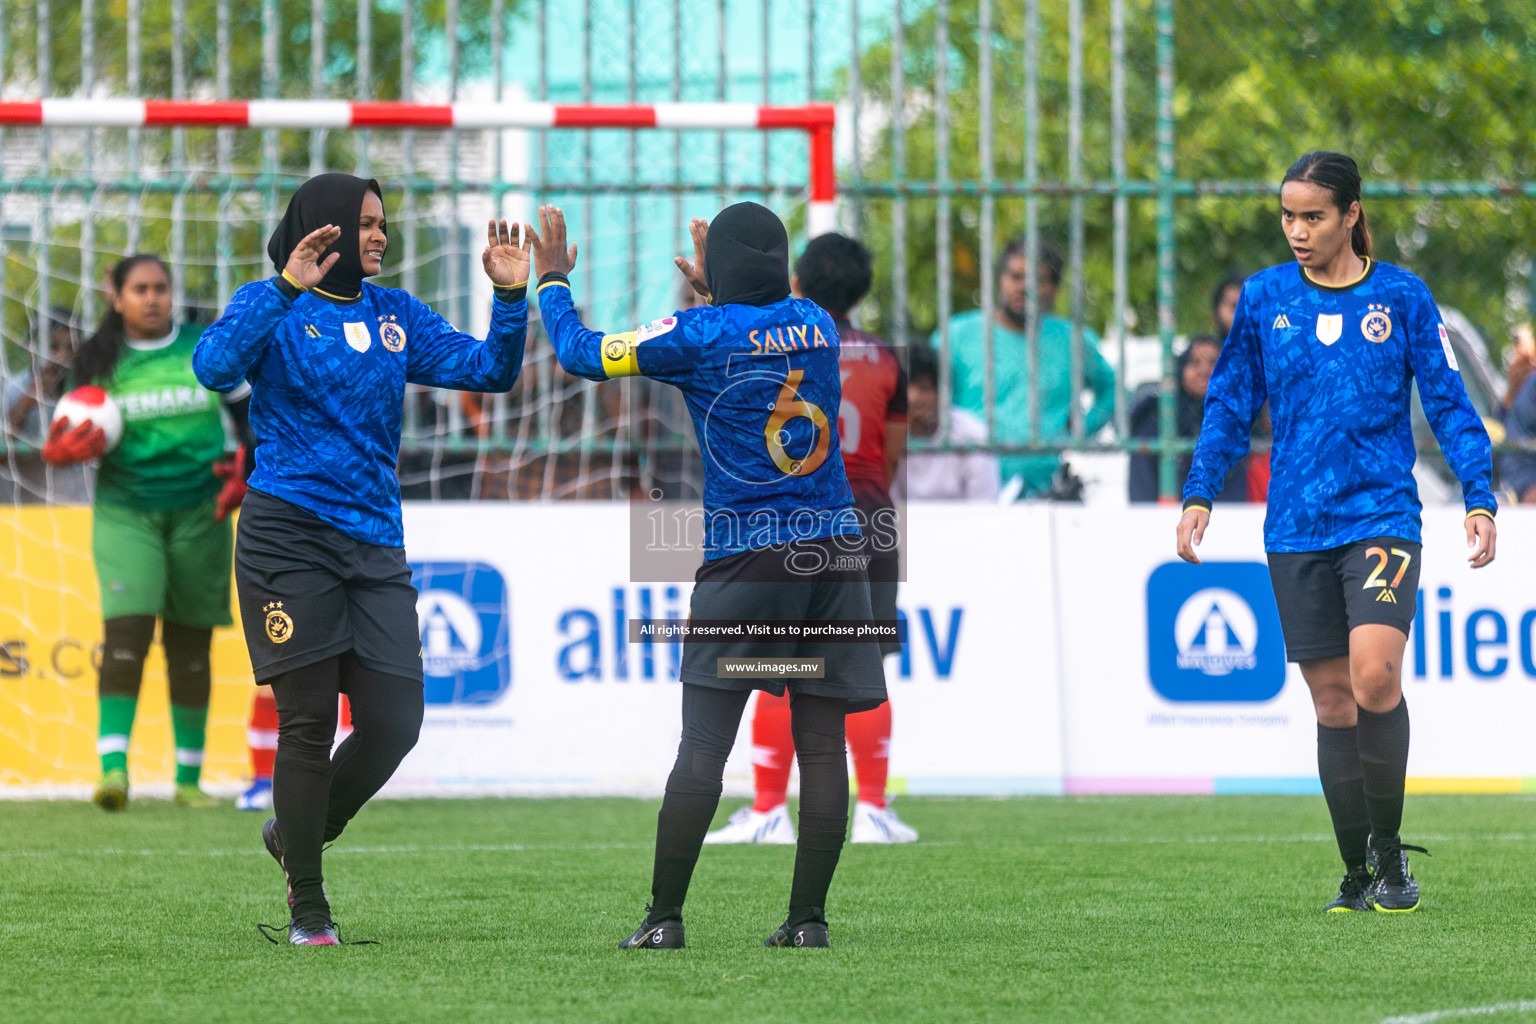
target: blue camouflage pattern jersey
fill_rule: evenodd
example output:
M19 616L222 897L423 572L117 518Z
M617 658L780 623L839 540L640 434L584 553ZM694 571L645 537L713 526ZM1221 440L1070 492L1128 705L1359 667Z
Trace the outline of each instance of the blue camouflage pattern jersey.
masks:
M397 464L406 383L488 392L509 390L520 371L526 335L527 305L523 289L516 290L517 302L495 297L488 336L484 341L458 331L448 321L405 291L363 283L361 297L352 303L335 303L305 292L291 301L271 279L244 285L236 291L222 317L201 334L192 364L201 384L223 393L247 379L251 385L250 423L258 444L250 486L307 510L358 541L391 548L404 545Z
M837 416L841 401L839 338L831 316L810 300L789 298L766 306L738 305L694 307L628 332L604 335L581 324L567 283L551 280L539 288L540 311L561 365L570 373L595 381L639 374L680 388L690 412L705 464L704 502L706 560L793 541L861 535L840 451Z
M1328 549L1379 535L1420 541L1420 504L1412 471L1416 456L1410 417L1411 384L1416 379L1426 417L1462 486L1467 510L1495 513L1490 439L1467 395L1440 313L1426 285L1414 275L1394 265L1369 261L1361 277L1351 284L1332 288L1314 283L1298 263L1265 269L1244 282L1233 326L1219 357L1207 392L1202 426L1184 491L1185 505L1209 508L1230 466L1248 450L1250 427L1263 401L1269 400L1274 433L1264 541L1269 552L1302 552Z

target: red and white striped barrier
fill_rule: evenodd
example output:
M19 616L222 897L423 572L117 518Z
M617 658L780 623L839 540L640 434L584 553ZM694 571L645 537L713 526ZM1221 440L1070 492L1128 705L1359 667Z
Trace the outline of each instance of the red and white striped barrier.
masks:
M346 128L446 130L514 128L529 129L573 128L802 130L810 136L808 232L814 235L835 229L836 182L832 142L835 114L833 105L771 106L746 103L663 103L643 105L567 105L532 102L464 102L440 105L391 102L355 102L323 100L186 101L147 99L43 99L0 102L0 126L58 127L62 128L219 127L299 129Z

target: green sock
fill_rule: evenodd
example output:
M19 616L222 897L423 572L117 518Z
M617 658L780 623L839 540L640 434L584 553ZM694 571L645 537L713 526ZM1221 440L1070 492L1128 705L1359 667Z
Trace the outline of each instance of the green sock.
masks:
M137 697L101 696L99 700L99 731L98 748L103 774L114 771L126 771L129 740L136 711Z
M206 722L208 709L206 705L193 707L172 704L171 708L176 760L176 785L198 785L204 756Z

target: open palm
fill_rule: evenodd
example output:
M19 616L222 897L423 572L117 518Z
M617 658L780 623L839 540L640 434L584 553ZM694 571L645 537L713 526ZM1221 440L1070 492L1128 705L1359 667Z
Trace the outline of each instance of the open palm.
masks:
M485 272L494 285L505 287L521 285L528 281L531 262L530 257L530 239L525 236L519 244L517 225L510 225L504 220L488 222L488 244L482 254L482 262Z
M302 289L316 288L340 258L339 252L324 257L325 251L341 237L341 228L331 225L327 225L306 235L290 255L284 269Z

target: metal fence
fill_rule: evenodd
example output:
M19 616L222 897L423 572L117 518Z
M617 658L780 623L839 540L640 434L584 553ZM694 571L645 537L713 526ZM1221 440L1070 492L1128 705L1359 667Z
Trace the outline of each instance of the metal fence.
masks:
M1356 149L1385 256L1416 269L1494 348L1528 311L1536 190L1527 143L1509 133L1454 143L1463 98L1530 87L1529 63L1513 62L1508 85L1411 73L1362 85L1349 108L1327 81L1284 97L1284 69L1340 54L1429 52L1462 30L1456 15L1424 2L1393 23L1380 11L1342 22L1320 8L1306 30L1276 42L1293 14L1272 0L885 0L724 0L685 9L680 0L431 0L346 4L299 0L38 3L0 5L0 101L43 98L309 99L598 103L721 102L838 104L837 153L843 225L875 250L879 277L861 321L899 345L931 342L939 352L941 402L949 400L955 316L979 309L986 373L978 412L999 455L1132 450L1161 452L1162 492L1172 494L1178 452L1173 357L1183 336L1202 332L1205 292L1225 274L1283 260L1271 199L1284 164L1307 147ZM176 303L186 316L211 317L240 282L267 274L263 241L293 186L320 169L354 169L384 180L395 242L387 276L470 329L484 324L489 291L473 264L478 224L493 213L525 218L535 201L568 206L584 253L580 294L588 319L611 328L668 313L680 300L671 255L684 250L687 219L739 198L763 198L804 238L807 152L804 138L727 130L285 130L0 128L0 318L7 388L42 371L51 319L88 330L102 310L101 275L121 254L160 250L175 269ZM696 493L700 475L684 409L671 390L634 382L597 388L567 377L536 338L516 392L473 398L414 389L408 398L403 479L416 496L624 497L637 492ZM1015 233L1037 254L1044 239L1062 243L1071 394L1082 395L1091 337L1116 371L1113 426L1095 436L1075 401L1060 436L1041 429L1041 261L1029 260L1024 345L999 347L995 260ZM1022 432L999 430L998 365L1020 363L1034 390ZM1483 19L1488 52L1530 52L1532 18L1511 1ZM1152 376L1159 398L1158 437L1131 439L1128 420L1138 376ZM18 457L37 445L37 426L10 424L5 442Z

